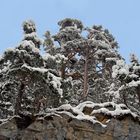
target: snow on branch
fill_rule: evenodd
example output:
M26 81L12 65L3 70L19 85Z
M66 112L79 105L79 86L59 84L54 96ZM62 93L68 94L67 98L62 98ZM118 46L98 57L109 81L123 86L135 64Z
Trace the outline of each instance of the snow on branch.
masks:
M75 107L73 107L69 104L65 104L57 108L53 109L47 109L47 111L52 113L53 111L56 114L62 115L60 114L65 114L73 118L80 120L86 120L92 122L93 124L97 123L101 125L102 127L106 127L107 124L110 120L110 118L118 118L122 116L129 115L134 118L136 118L138 117L135 113L131 112L132 111L125 106L127 105L121 104L116 104L113 102L98 103L94 103L90 101L86 101L82 103L81 103ZM99 114L102 114L104 116L109 116L108 119L107 118L104 122L103 120L101 121L98 117Z

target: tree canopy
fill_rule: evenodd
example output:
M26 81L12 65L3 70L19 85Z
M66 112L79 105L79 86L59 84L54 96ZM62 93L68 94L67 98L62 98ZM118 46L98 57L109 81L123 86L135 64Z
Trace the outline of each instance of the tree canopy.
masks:
M46 31L43 39L40 39L37 34L37 30L34 22L30 20L23 22L23 26L24 36L22 41L14 48L6 50L0 59L0 117L5 118L9 116L21 114L33 114L45 112L47 108L56 107L65 103L76 105L83 101L88 100L99 103L111 101L117 103L123 103L132 110L138 113L140 105L140 65L139 61L135 55L131 54L130 64L126 64L125 59L118 53L118 43L108 29L103 28L101 25L94 25L91 27L85 27L81 21L76 19L67 18L58 22L59 30L55 35L52 35L50 31ZM43 47L43 50L39 49Z

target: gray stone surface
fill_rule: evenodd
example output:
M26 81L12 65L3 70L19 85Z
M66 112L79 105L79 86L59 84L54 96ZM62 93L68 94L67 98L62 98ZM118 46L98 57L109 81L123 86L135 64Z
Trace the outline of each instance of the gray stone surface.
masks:
M0 140L52 140L140 140L140 124L139 120L135 120L132 116L127 115L120 119L110 117L109 120L110 120L105 128L98 124L94 124L86 120L85 121L81 121L77 119L71 117L65 114L61 114L61 116L50 115L50 116L40 118L38 117L25 128L23 126L22 129L18 123L20 123L19 119L17 122L17 118L13 118L4 123L3 122L0 126ZM109 117L104 116L104 118L108 118Z

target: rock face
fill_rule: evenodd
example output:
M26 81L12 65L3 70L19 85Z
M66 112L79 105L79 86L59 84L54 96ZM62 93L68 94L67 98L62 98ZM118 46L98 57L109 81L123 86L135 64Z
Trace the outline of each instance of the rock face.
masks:
M0 125L0 140L140 140L140 123L139 118L135 117L130 113L124 115L112 116L108 114L108 115L104 113L97 113L92 117L97 121L92 121L88 118L93 110L93 108L85 106L82 111L86 114L84 119L80 117L78 113L77 114L75 113L80 111L77 111L75 107L73 110L67 107L67 108L63 106L61 108L54 110L49 113L32 117L22 115L13 117L8 120L2 121Z
M62 116L56 116L54 115L48 116L42 119L38 119L31 123L28 127L24 128L25 127L21 128L17 123L21 123L20 121L18 122L16 117L14 118L5 123L3 123L0 127L0 140L140 140L140 126L139 122L135 121L131 116L127 116L124 118L120 119L110 118L110 123L109 121L107 127L104 128L100 125L96 123L97 124L92 124L91 122L85 121L81 121L77 119L71 118L70 116L63 114L60 115Z

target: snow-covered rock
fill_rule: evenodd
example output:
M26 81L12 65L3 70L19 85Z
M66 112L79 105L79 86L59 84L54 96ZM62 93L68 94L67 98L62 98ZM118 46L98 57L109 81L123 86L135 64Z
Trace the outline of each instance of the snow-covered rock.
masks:
M140 140L140 124L139 126L140 121L137 115L134 114L122 104L116 104L112 102L102 103L104 104L99 104L87 101L82 103L75 107L73 107L69 104L63 105L57 108L47 110L48 112L44 114L40 114L31 117L27 116L15 116L6 120L0 120L0 138L15 139L31 140L33 139L46 140L44 139L51 140L62 140L67 139L72 140L76 139L83 140L94 140L92 139L101 140L114 140L112 139L121 140L125 139L130 140Z

